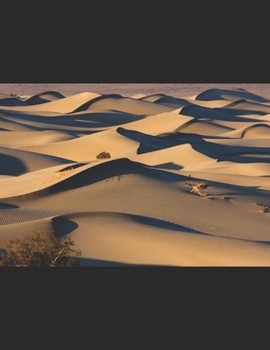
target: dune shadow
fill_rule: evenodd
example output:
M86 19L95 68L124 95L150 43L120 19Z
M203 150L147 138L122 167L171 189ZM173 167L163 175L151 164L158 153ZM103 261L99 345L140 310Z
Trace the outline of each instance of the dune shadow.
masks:
M178 143L174 141L165 139L166 138L161 138L158 136L154 136L143 133L135 130L131 130L125 129L121 127L118 127L116 131L121 135L135 141L140 143L140 144L137 150L137 154L141 154L164 149L179 145L178 144Z
M6 98L0 99L0 106L17 107L25 106L26 104L25 102L20 100L21 99L15 98L9 97L11 98Z
M0 154L0 165L1 163L0 170L0 175L6 175L17 176L22 174L26 172L28 170L27 169L22 161L16 157L15 157L1 153Z
M53 217L52 220L53 226L55 231L55 235L60 238L61 237L65 236L72 232L77 228L78 228L78 224L64 216Z
M200 153L209 157L217 160L217 162L226 161L241 163L268 163L269 149L268 147L252 147L237 145L228 145L220 143L215 143L215 140L224 139L224 137L201 135L189 133L182 133L178 131L174 133L163 135L162 138L167 139L173 142L178 143L178 145L185 144L190 144L193 149ZM207 141L203 139L207 137ZM213 139L213 142L208 141ZM259 124L260 125L266 126L263 124Z
M20 197L24 203L26 199L32 201L36 198L41 198L61 192L77 189L88 186L97 182L103 181L114 177L126 175L136 175L143 176L162 181L178 182L176 181L187 180L184 175L168 172L168 171L145 165L138 162L132 161L127 158L121 158L119 159L106 161L98 163L96 165L77 173L73 176L66 178L59 182L43 189L16 197L16 204L20 202ZM5 198L5 201L12 204L14 199L10 198Z
M175 108L177 109L178 108L184 107L188 105L192 105L192 103L184 99L173 97L166 95L163 96L152 102L154 103L163 105Z
M171 145L165 145L165 148L164 145L157 145L153 146L149 144L148 145L146 144L141 143L137 149L137 154L139 155L147 153L155 152L156 151L165 149L170 147L174 147Z
M0 210L11 209L15 209L19 208L19 206L11 204L1 203L0 201Z
M138 162L131 161L127 158L121 158L119 159L106 161L96 165L83 171L78 173L74 176L67 178L62 181L36 193L29 194L29 196L44 196L56 193L63 191L67 191L72 189L84 187L100 181L102 181L112 177L126 175L130 174L135 175L142 175L148 177L154 178L159 180L174 181L178 181L181 179L185 179L185 177L180 174L169 173L158 169L153 168L150 166L146 166Z
M204 235L208 235L208 234L201 231L198 231L188 227L171 222L160 219L149 217L139 215L131 214L125 214L123 215L129 216L133 220L138 223L141 224L155 228L158 228L168 230L175 231L183 233L188 233Z
M246 109L242 109L224 108L226 107L218 108L209 108L201 106L192 105L188 105L183 107L180 113L181 114L193 117L197 121L204 119L215 120L229 121L233 122L237 121L246 122L258 122L258 120L256 119L241 117L239 119L238 115L249 115L255 113L262 116L269 113L267 112L250 110ZM191 121L190 123L195 122Z
M62 94L58 92L54 91L47 91L34 95L24 101L29 105L33 105L40 104L53 101L54 100L62 99L66 97Z
M45 103L49 102L51 102L46 99L41 97L42 96L36 95L34 96L33 96L30 98L26 100L26 103L29 105L36 105Z
M228 102L232 101L233 102L236 100L243 99L247 99L259 103L269 102L270 101L266 98L253 93L249 92L246 90L237 89L233 91L231 91L224 89L214 88L210 88L200 93L196 96L196 100L210 101L213 100L227 100Z
M91 100L84 103L73 111L70 113L75 113L88 110L89 108L90 110L91 105L99 101L104 100L108 98L120 99L124 98L121 95L117 94L103 94L100 96L98 96L92 99Z
M269 105L265 105L258 102L252 102L245 99L240 99L236 101L235 101L228 105L226 105L226 108L229 109L237 110L248 111L248 113L254 113L262 115L263 114L267 114L270 112L270 108Z
M37 111L35 114L19 114L19 118L27 123L28 128L34 130L44 130L44 126L39 127L36 123L40 123L45 125L46 130L59 130L59 128L64 127L66 132L69 131L76 134L77 128L81 128L80 133L88 133L90 129L106 128L107 127L116 126L119 124L124 124L145 118L143 116L139 116L135 114L123 112L111 109L107 111L97 111L95 112L86 110L72 113L64 113L60 115L56 114L52 117L51 116L39 115ZM15 117L18 117L14 112L8 111L9 112L4 111L6 115L12 115L12 112ZM21 123L13 121L14 124L19 124ZM68 127L71 130L67 130Z
M80 263L79 267L89 268L94 267L133 267L142 266L146 266L148 265L138 264L126 263L118 262L107 260L98 259L84 258L79 258Z
M202 139L199 143L193 143L192 146L195 150L205 155L217 160L217 162L227 161L235 163L240 163L244 164L253 163L267 163L270 161L266 158L269 156L269 148L265 147L259 147L235 146L221 144L217 144L210 142L206 141Z
M225 107L219 108L221 107L214 108L215 111L217 111L225 113L229 115L233 115L236 117L242 115L254 115L254 114L262 116L263 116L269 113L268 112L259 110L253 110L237 108L232 108L236 105L228 105ZM252 121L257 122L258 120L254 118L247 118L241 117L241 121L247 122Z
M164 163L155 165L155 167L163 169L173 170L177 170L175 171L183 169L183 167L172 162L166 162L168 163Z
M170 230L175 231L182 233L187 233L196 234L214 237L224 238L226 239L227 237L213 235L209 233L204 232L195 230L191 228L170 222L154 218L145 217L131 214L131 215L127 214L134 219L133 220L143 224L158 228ZM270 245L270 241L251 240L249 239L233 237L229 237L229 239L248 242L253 243L265 245Z

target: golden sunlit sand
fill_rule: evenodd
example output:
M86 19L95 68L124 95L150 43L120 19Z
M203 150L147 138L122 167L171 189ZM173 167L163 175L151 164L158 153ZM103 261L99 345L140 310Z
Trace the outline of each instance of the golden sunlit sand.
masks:
M164 94L146 95L142 93L131 96L85 92L67 96L55 91L47 91L34 95L0 94L0 241L23 237L37 230L54 230L59 237L68 236L74 241L76 247L82 251L81 266L161 265L168 266L270 266L270 100L242 89L215 89L206 89L197 95L182 98ZM108 157L96 157L104 152Z

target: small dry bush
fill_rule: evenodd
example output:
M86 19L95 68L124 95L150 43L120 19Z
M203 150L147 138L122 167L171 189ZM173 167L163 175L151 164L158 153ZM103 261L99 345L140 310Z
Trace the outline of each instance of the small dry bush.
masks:
M61 238L56 237L54 233L50 231L46 232L35 232L31 235L25 237L21 239L10 240L1 244L0 253L0 267L72 267L79 266L79 256L81 256L81 251L73 248L75 244L69 237Z
M100 153L95 157L98 159L102 159L111 158L111 156L109 152L106 152L104 151Z
M255 204L261 207L262 207L261 212L268 213L270 212L270 206L265 205L257 203Z
M190 193L196 194L200 196L207 196L207 193L204 193L203 191L207 186L205 182L202 182L198 184L186 183L185 184L192 187L190 191Z

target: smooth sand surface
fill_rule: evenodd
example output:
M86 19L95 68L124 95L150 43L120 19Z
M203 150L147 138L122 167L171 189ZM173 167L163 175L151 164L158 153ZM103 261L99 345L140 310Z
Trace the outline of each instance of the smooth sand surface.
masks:
M243 89L214 89L203 90L197 95L182 98L161 93L149 95L141 93L132 96L81 92L68 97L56 91L46 91L29 96L0 93L0 240L4 241L22 237L36 230L54 230L59 237L69 236L82 252L81 266L144 266L148 265L183 266L270 266L270 100ZM101 152L109 152L111 157L104 159L96 159Z

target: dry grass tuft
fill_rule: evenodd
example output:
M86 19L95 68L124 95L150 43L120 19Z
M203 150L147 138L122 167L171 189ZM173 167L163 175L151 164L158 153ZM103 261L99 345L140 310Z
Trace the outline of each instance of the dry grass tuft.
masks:
M202 182L198 184L186 183L185 184L192 187L190 191L190 193L196 194L200 196L207 196L207 193L204 193L202 189L205 189L207 186L205 182Z
M40 180L38 183L39 185L42 184L49 183L56 179L67 176L68 175L75 169L71 168L63 171L59 171L55 172L55 174L51 176L49 176Z
M265 205L257 203L255 204L259 206L263 208L259 211L266 213L270 212L270 206Z

